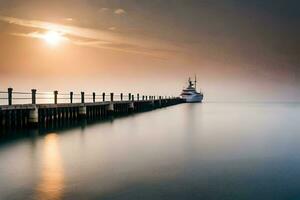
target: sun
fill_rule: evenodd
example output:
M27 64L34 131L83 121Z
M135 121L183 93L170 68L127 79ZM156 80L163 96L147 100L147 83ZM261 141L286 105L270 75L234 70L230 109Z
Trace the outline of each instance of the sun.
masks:
M62 40L63 38L61 34L55 31L50 31L46 32L43 36L44 41L48 43L50 45L55 46L59 44Z

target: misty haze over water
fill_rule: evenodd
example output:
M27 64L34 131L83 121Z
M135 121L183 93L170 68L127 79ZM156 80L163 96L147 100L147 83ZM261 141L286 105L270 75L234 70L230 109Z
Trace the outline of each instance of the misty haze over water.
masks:
M2 142L0 146L0 199L22 200L27 199L51 199L62 200L85 199L229 199L295 199L300 198L299 186L300 160L299 154L300 146L299 104L267 103L204 103L202 104L183 104L149 112L136 114L123 118L117 118L112 121L74 128L55 131L45 134L33 133L28 137Z

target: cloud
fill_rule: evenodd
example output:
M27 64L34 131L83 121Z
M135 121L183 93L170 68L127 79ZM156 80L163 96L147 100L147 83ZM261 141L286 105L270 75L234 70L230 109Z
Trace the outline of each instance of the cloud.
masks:
M116 29L116 27L109 27L108 29L112 31L115 31Z
M74 19L72 18L65 18L66 21L72 22Z
M113 10L109 8L104 7L102 8L101 8L97 11L102 13L106 12L110 11L108 12L111 13L118 15L124 15L128 13L123 9L120 8Z
M117 9L113 12L117 15L124 15L128 13L123 9L119 9L121 8Z
M100 8L99 11L100 12L106 12L110 10L109 8L103 7L104 8Z
M11 33L11 35L23 37L27 37L41 39L45 39L45 34L42 32L30 32L28 33ZM60 39L64 41L70 41L70 39L61 34L60 35Z
M106 49L131 53L148 55L153 57L162 58L170 56L176 52L176 47L165 43L162 41L153 41L149 38L145 39L139 39L135 37L131 37L114 32L110 31L117 29L114 27L110 27L109 30L101 30L97 29L83 28L78 26L64 25L42 21L36 20L32 20L16 18L12 17L0 16L0 21L21 27L30 28L31 32L25 32L18 33L14 32L10 34L12 35L22 37L26 37L39 39L43 38L43 34L47 31L55 31L59 33L65 40L75 45Z

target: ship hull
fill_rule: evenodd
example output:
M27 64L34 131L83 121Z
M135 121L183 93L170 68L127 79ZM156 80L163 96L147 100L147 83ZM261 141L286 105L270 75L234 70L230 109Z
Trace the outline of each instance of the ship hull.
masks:
M203 99L203 95L198 95L199 94L195 95L183 96L181 97L188 103L201 103Z

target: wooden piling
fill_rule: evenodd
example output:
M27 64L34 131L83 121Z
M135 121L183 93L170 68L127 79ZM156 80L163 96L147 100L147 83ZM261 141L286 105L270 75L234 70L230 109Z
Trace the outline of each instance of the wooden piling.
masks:
M81 103L84 103L85 101L85 93L83 92L81 92Z
M12 105L12 98L13 88L8 88L8 105Z
M72 105L73 101L73 92L70 92L70 102Z
M97 102L96 101L96 94L97 93L93 92L93 103Z
M35 89L30 90L32 91L32 104L35 105L36 103L36 91L38 90Z
M54 91L54 104L57 104L57 101L58 91Z
M110 93L110 101L113 102L114 100L114 93Z

